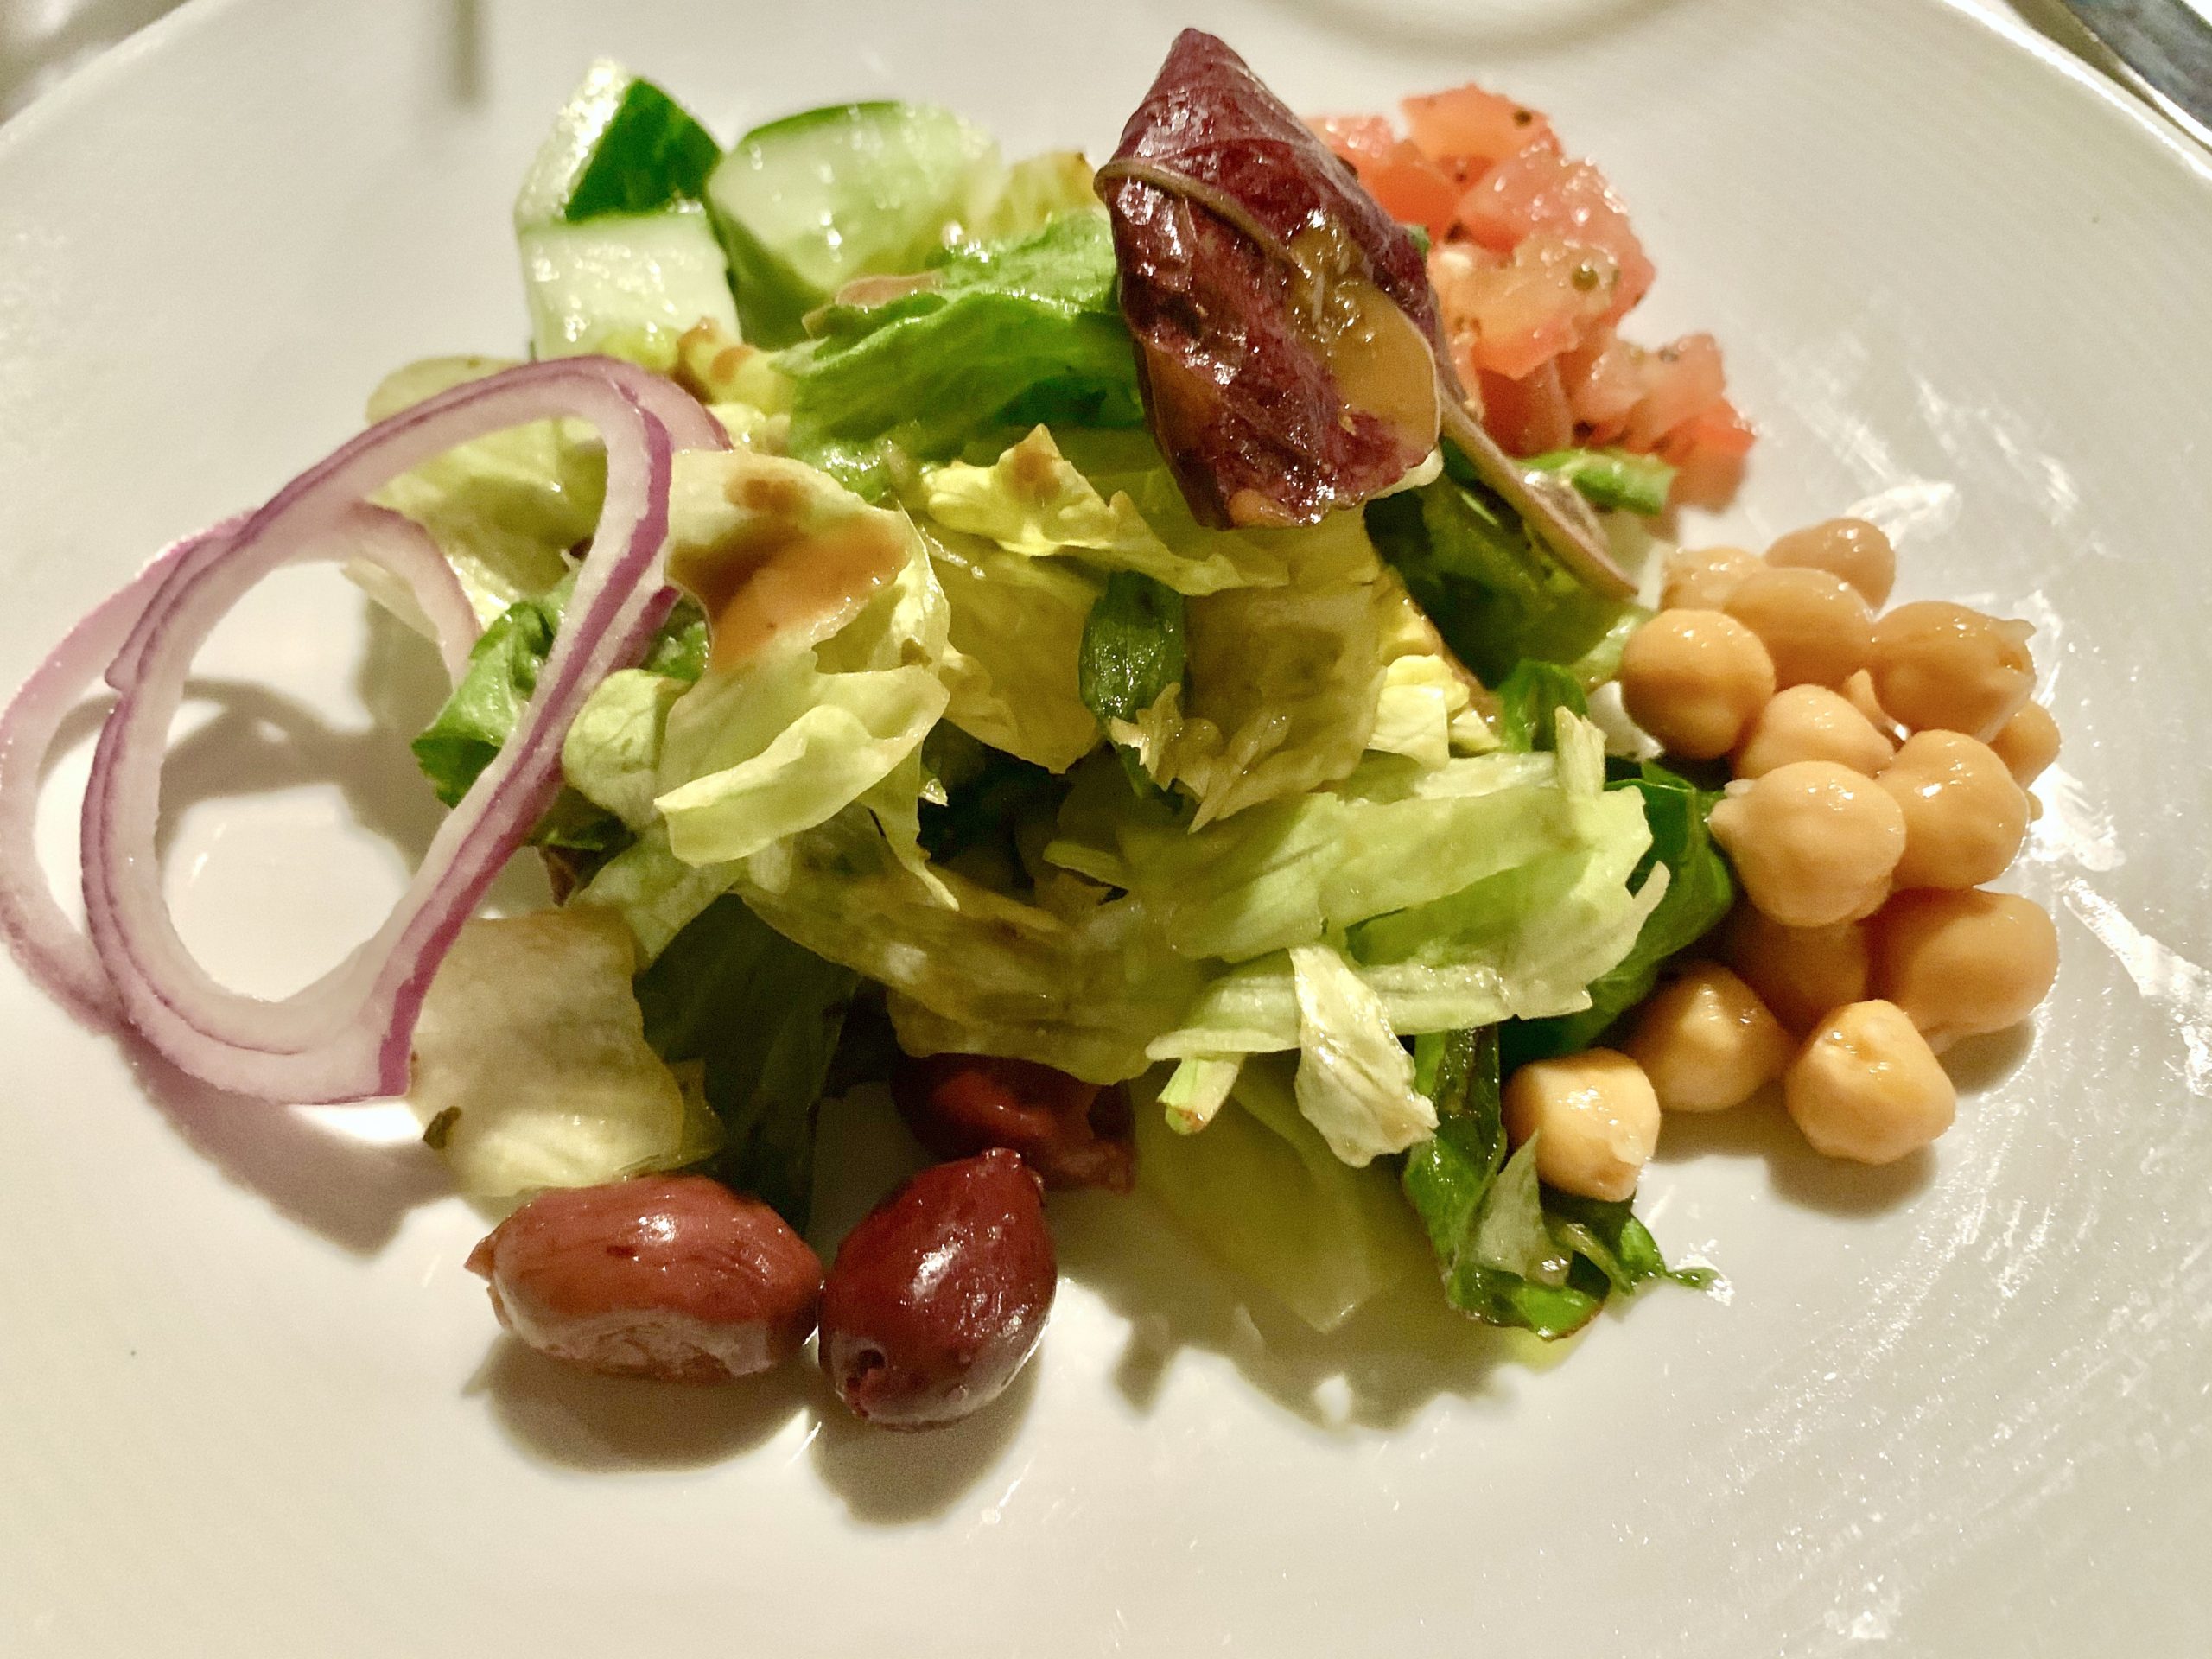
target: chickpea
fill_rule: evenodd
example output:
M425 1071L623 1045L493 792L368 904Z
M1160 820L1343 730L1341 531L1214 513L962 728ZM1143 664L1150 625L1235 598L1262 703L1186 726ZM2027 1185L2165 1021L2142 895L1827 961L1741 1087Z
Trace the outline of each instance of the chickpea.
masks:
M1758 557L1744 549L1725 546L1695 550L1680 548L1669 556L1664 566L1660 603L1663 609L1720 609L1736 584L1761 566Z
M1863 668L1847 678L1840 689L1842 695L1874 729L1894 745L1903 735L1897 723L1882 707L1876 694L1871 673Z
M1655 1151L1661 1123L1660 1106L1650 1083L1636 1062L1612 1049L1593 1048L1576 1054L1523 1065L1509 1080L1503 1096L1503 1122L1516 1147L1537 1135L1537 1171L1543 1180L1561 1191L1602 1200L1618 1201L1632 1197L1642 1169Z
M1805 568L1770 568L1744 578L1728 596L1723 609L1760 637L1772 659L1780 687L1808 683L1835 687L1867 664L1873 641L1873 621L1864 598L1841 579L1826 571Z
M1777 568L1807 568L1827 571L1855 588L1869 607L1878 609L1888 600L1896 579L1896 554L1889 537L1877 526L1861 518L1840 518L1789 532L1770 545L1765 562Z
M1877 780L1898 804L1905 823L1905 848L1894 877L1901 887L1967 888L1994 879L2010 865L2024 839L2028 819L2026 797L1998 757L1986 745L1952 730L1927 730L1911 736Z
M1635 631L1624 652L1618 680L1624 706L1631 719L1675 754L1697 760L1716 759L1734 747L1745 726L1775 693L1774 667L1759 639L1745 626L1716 610L1665 610Z
M1948 728L1986 741L2026 700L2033 686L2033 664L2025 642L2032 630L2025 622L1994 619L1955 603L1930 601L1902 605L1882 617L1875 626L1872 676L1880 705L1911 729Z
M1737 908L1726 937L1725 955L1739 976L1751 986L1788 1031L1802 1036L1839 1007L1866 998L1872 978L1872 941L1866 925L1856 921L1808 929L1786 927L1745 904Z
M1782 690L1751 721L1735 753L1731 767L1737 778L1753 779L1796 760L1817 760L1832 761L1871 778L1881 772L1895 754L1895 746L1840 693L1822 686L1802 684Z
M2022 788L2028 788L2055 760L2060 749L2060 731L2055 718L2041 703L2024 702L1987 742Z
M1731 858L1750 901L1774 919L1791 927L1820 927L1870 916L1889 894L1893 872L1906 845L1905 819L1895 799L1877 783L1829 760L1790 762L1747 784L1734 785L1710 813L1710 829Z
M1697 963L1657 992L1643 1007L1625 1051L1644 1070L1662 1111L1712 1111L1734 1107L1780 1075L1792 1052L1789 1037L1751 988L1726 967Z
M1814 1147L1823 1154L1875 1165L1891 1163L1930 1143L1949 1128L1955 1117L1955 1090L1924 1039L1901 1009L1885 1001L1866 1001L1839 1008L1812 1034L1783 1076L1785 1107Z
M1914 891L1895 896L1871 925L1876 942L1875 983L1881 996L1900 1007L1938 1052L1961 1037L2002 1030L2026 1017L2050 990L2057 969L2057 941L2052 918L2039 905L2020 896L1978 891Z

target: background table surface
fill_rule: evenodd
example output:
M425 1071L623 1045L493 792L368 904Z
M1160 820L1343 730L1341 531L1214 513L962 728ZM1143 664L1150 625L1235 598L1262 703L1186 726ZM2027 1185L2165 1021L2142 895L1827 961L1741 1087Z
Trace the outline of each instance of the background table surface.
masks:
M70 73L175 7L180 0L0 0L0 120L3 120ZM2113 67L2109 55L2056 0L1961 0L1961 3L1990 14L2015 16L2107 72ZM2189 0L2198 10L2212 16L2212 0Z

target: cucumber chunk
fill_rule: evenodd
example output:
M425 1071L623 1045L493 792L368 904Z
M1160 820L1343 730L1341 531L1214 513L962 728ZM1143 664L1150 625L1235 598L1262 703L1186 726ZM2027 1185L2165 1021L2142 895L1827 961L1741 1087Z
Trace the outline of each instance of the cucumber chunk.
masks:
M709 177L722 153L712 136L664 91L606 59L594 63L563 106L526 175L514 206L517 231L563 221L578 222L605 215L649 213L679 201L702 200Z
M679 338L702 321L713 324L734 340L738 325L724 255L702 207L687 202L652 214L598 216L580 223L556 222L526 228L518 234L536 354L542 358L600 352L621 356L664 373L676 363Z
M912 271L976 223L997 194L1001 169L995 141L947 110L894 101L835 105L786 118L746 134L723 159L709 181L707 198L728 251L747 338L766 345L788 343L801 335L800 319L855 276Z

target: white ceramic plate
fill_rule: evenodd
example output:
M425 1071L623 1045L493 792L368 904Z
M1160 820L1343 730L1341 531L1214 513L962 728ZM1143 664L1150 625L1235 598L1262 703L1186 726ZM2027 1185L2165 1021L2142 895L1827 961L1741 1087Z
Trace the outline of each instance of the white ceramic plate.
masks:
M0 680L12 685L71 620L163 540L261 496L348 431L379 374L417 354L512 348L523 328L506 203L549 112L589 56L607 51L665 80L723 130L836 96L899 93L943 99L995 124L1013 149L1110 140L1182 21L1220 29L1298 106L1360 109L1478 73L1548 108L1628 197L1663 273L1641 329L1718 328L1740 397L1765 430L1738 528L1760 535L1878 495L1905 550L1905 587L2027 613L2069 742L2023 880L2060 913L2065 969L2033 1038L1967 1057L1979 1084L1930 1163L1884 1176L1821 1166L1767 1116L1672 1130L1646 1191L1662 1237L1725 1268L1731 1300L1655 1293L1550 1369L1425 1327L1268 1351L1233 1287L1090 1205L1062 1215L1070 1279L1039 1363L1003 1408L934 1440L857 1433L804 1374L720 1396L570 1379L501 1344L461 1257L480 1228L416 1147L360 1146L297 1117L162 1088L0 971L0 1650L13 1655L1088 1654L1484 1652L1689 1656L2201 1653L2212 1606L2212 913L2206 903L2205 398L2212 372L2212 194L2202 164L2052 55L1931 0L1777 5L1767 0L1192 0L1090 7L460 0L202 0L0 131ZM399 741L428 692L356 693L360 652L389 648L348 593L306 576L268 591L208 659L210 675L257 673L279 696L234 692L175 772L172 887L194 939L245 984L296 982L391 898L430 816Z

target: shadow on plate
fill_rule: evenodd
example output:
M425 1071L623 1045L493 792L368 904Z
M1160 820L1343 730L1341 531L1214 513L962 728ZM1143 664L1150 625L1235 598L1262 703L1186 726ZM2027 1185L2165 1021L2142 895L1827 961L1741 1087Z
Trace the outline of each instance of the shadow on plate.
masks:
M1268 1399L1313 1427L1337 1432L1400 1427L1439 1397L1477 1398L1489 1391L1502 1363L1549 1367L1572 1344L1549 1346L1520 1335L1477 1325L1446 1306L1432 1276L1418 1272L1370 1300L1335 1331L1319 1332L1262 1292L1215 1263L1145 1199L1092 1192L1054 1194L1052 1215L1063 1274L1100 1296L1129 1326L1114 1374L1115 1386L1133 1409L1148 1413L1160 1399L1177 1357L1186 1350L1220 1354Z
M337 728L300 702L253 683L197 680L188 688L188 702L214 713L171 749L163 773L158 849L165 852L182 813L200 804L320 784L338 788L356 823L394 846L411 866L418 862L445 815L413 765L408 741L434 715L446 695L442 672L430 649L380 609L367 605L368 643L355 683L369 722L355 730ZM372 1254L390 1240L408 1210L451 1190L442 1163L417 1144L377 1145L333 1132L298 1113L214 1088L181 1071L131 1033L118 1039L136 1082L188 1143L233 1181L257 1192L289 1218L353 1252ZM105 717L109 702L99 699L76 710L56 739L47 765L88 739ZM518 864L493 896L522 899L537 873Z
M1740 1107L1716 1114L1673 1114L1667 1118L1656 1158L1665 1165L1711 1156L1764 1158L1774 1192L1793 1204L1828 1214L1851 1216L1877 1213L1909 1201L1929 1185L1936 1166L1932 1153L1923 1150L1888 1166L1871 1166L1823 1156L1812 1148L1783 1109L1778 1086L1771 1086ZM2024 1024L2004 1032L1961 1041L1944 1053L1944 1065L1960 1095L1961 1116L1974 1111L1974 1096L2005 1078L2025 1058L2032 1046L2032 1027Z

